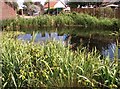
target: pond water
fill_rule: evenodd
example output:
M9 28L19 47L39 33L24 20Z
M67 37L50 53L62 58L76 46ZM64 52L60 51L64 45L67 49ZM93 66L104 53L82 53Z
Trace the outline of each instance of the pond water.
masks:
M106 56L104 57L108 56L112 59L111 60L114 58L114 54L116 51L117 46L118 48L116 41L117 39L120 44L120 37L116 36L116 35L113 31L109 31L100 29L98 30L94 29L74 28L62 28L64 29L60 28L44 28L42 29L34 29L36 30L30 29L26 29L22 30L27 34L22 34L17 37L20 40L29 41L31 40L33 36L33 32L36 33L35 40L35 42L43 43L50 40L62 41L62 43L66 45L69 44L72 46L72 50L77 50L75 49L82 47L80 46L85 47L90 51L95 48L102 54L100 55ZM117 51L118 53L118 57L120 60L120 49L119 47Z

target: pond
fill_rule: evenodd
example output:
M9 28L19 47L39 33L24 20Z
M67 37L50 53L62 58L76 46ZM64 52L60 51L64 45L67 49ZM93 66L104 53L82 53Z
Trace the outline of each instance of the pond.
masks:
M73 50L77 50L77 48L85 47L89 50L87 51L91 51L96 48L100 53L101 55L107 57L105 56L109 56L111 60L114 58L114 55L116 51L118 54L118 58L120 59L120 49L117 44L117 40L119 44L120 42L120 36L117 36L116 32L111 31L107 30L98 29L97 31L97 29L85 28L40 28L42 29L38 28L40 29L24 29L22 30L26 33L25 34L21 34L17 37L19 40L30 41L32 38L33 33L35 33L36 34L35 39L34 41L36 42L43 43L50 40L62 41L63 44L66 45L70 44L71 45L71 49ZM117 51L116 50L117 46L118 47Z

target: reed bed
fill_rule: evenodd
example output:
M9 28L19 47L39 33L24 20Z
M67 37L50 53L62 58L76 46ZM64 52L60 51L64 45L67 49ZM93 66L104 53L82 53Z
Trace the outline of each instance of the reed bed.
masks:
M110 61L109 57L101 59L100 55L98 54L96 50L94 50L91 52L87 52L85 48L79 49L78 50L73 52L73 51L69 49L69 45L68 47L66 47L59 42L54 41L50 42L48 42L44 45L36 44L33 43L34 39L30 42L23 42L14 38L16 37L16 33L11 33L13 34L7 33L3 33L2 42L0 47L1 51L2 67L2 82L3 88L14 87L18 88L21 87L49 87L78 87L82 89L83 87L92 88L116 88L120 87L120 66L117 61ZM118 60L117 57L116 60Z
M102 28L106 28L110 30L116 30L113 28L117 28L117 30L119 30L118 28L120 28L119 23L120 25L119 21L120 22L118 19L112 18L114 19L106 18L97 18L94 16L89 16L91 15L81 13L81 14L73 12L74 13L62 13L56 16L55 15L49 16L51 15L43 15L33 18L28 18L30 19L22 18L18 17L17 19L10 19L2 21L1 20L2 26L2 28L8 30L19 30L17 29L21 30L21 28L25 28L26 27L30 28L33 27L33 28L38 27L59 27L74 26L89 27Z

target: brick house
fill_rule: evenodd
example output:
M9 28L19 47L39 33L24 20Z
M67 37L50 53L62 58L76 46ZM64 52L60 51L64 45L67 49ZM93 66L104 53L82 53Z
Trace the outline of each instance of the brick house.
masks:
M16 17L16 12L13 7L4 2L0 2L0 20L11 19Z
M62 11L66 8L66 4L64 3L60 0L59 1L55 0L57 1L53 1L47 2L44 6L44 10L47 11L48 11L49 9L49 13L52 14L57 14ZM48 13L48 12L47 12L47 13Z

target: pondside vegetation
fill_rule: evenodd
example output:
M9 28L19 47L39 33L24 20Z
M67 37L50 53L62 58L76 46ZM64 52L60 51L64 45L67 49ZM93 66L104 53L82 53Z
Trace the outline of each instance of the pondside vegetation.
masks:
M105 58L101 58L101 57L97 52L95 49L91 52L87 52L85 48L82 48L75 51L70 50L69 47L70 46L66 47L60 42L55 41L47 42L48 43L42 45L38 44L34 44L34 38L29 42L25 42L15 39L14 39L19 33L12 32L12 34L7 32L8 33L3 33L2 38L1 37L2 42L0 46L1 51L2 67L2 82L3 88L12 87L63 87L79 87L82 89L83 87L92 88L111 88L111 89L120 87L120 67L117 56L114 59L114 61L110 61L109 57Z
M100 28L100 29L102 28L110 30L119 30L120 26L120 21L119 19L111 18L106 18L100 17L98 18L94 16L89 16L91 15L80 13L82 14L74 12L72 13L62 13L56 16L57 15L42 15L34 18L30 18L28 19L17 17L19 18L13 19L12 19L1 21L2 25L2 29L11 30L16 30L16 27L18 31L18 29L27 28L25 27L29 28L34 27L32 28L39 27L70 27L70 26L91 27Z

